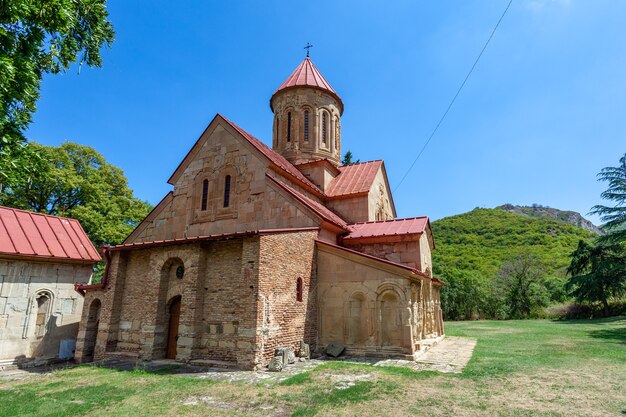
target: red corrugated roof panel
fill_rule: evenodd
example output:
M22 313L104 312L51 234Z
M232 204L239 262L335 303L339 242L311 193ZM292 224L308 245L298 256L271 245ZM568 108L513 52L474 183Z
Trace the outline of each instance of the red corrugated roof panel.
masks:
M28 241L34 253L39 254L46 256L52 256L34 222L30 212L16 211L15 214L26 236L29 236Z
M101 261L101 257L91 243L77 220L21 210L0 206L0 255L32 257L61 260L77 260L91 262Z
M353 224L349 225L350 233L342 239L346 240L364 238L388 236L394 236L416 234L420 234L424 232L428 223L428 217L419 217L381 221L377 221Z
M327 197L338 197L353 194L365 193L369 191L378 172L383 164L382 159L373 161L344 166L339 167L340 174L332 180L326 192Z
M24 254L35 254L25 234L20 225L17 217L15 211L9 209L0 211L0 216L2 216L2 221L8 233L7 237L11 240L16 252Z
M52 257L58 258L63 258L68 257L58 240L54 237L54 233L47 220L47 216L33 216L33 220L39 231L42 237L42 239L46 244L47 247L50 252Z

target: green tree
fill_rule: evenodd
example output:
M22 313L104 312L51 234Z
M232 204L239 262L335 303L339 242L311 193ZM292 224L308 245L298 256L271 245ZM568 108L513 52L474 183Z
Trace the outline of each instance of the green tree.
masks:
M502 264L498 272L495 283L497 291L507 307L508 311L507 318L526 318L530 316L532 312L538 309L549 305L550 299L550 295L548 291L542 284L543 271L537 258L527 255L520 255Z
M353 161L353 155L351 151L349 149L345 154L343 159L342 161L342 165L345 166L360 163L360 159L355 161Z
M149 204L134 197L122 170L106 162L103 156L90 147L73 143L67 142L58 147L45 146L32 142L27 145L42 156L35 176L22 187L6 187L0 194L0 204L39 212L70 217L79 220L88 235L96 246L104 244L116 244L121 242L149 212L151 208Z
M446 284L442 289L441 298L442 308L445 318L449 320L468 320L475 316L480 315L483 311L488 293L488 285L484 276L477 272L462 270L451 268L440 275Z
M608 188L601 194L601 198L614 202L614 206L595 205L592 209L590 214L598 214L605 223L603 227L608 233L599 240L611 243L618 242L626 242L626 153L619 160L620 164L616 167L607 167L602 169L598 175L600 181L608 182Z
M44 74L56 74L67 70L75 62L92 66L101 66L100 47L112 43L114 35L112 25L107 19L106 0L0 0L0 190L8 184L16 187L23 186L18 181L24 181L23 170L31 174L37 169L29 162L33 161L32 149L25 146L24 131L30 123L39 97L40 83Z
M602 243L592 244L580 240L577 248L572 254L572 259L567 271L571 276L567 284L568 291L580 302L601 302L606 315L609 313L609 299L613 297L619 297L626 294L626 250L622 244L606 244Z

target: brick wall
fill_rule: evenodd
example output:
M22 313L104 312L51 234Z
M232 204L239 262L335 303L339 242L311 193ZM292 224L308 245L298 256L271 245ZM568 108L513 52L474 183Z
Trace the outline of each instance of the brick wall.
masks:
M260 244L259 288L259 309L257 318L259 333L259 364L266 365L273 355L275 348L286 346L298 351L301 339L315 348L317 340L317 290L316 275L315 240L317 232L290 233L262 236ZM301 302L296 299L297 278L303 278L303 298Z

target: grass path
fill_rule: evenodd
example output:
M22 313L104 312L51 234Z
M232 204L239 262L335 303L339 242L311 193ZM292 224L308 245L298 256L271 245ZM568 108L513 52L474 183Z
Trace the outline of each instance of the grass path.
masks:
M416 372L401 368L383 368L366 365L329 362L307 372L296 375L277 385L234 383L137 371L126 372L90 367L80 367L25 379L0 383L0 416L197 416L410 416L415 415L448 416L618 416L626 414L626 317L601 320L551 322L546 320L446 322L446 332L450 335L476 338L478 342L472 359L462 374L442 374L434 372Z

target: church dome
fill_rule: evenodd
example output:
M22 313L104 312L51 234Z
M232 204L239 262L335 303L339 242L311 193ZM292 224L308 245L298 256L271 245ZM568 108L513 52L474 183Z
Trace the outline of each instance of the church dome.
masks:
M307 56L298 66L280 87L275 91L270 100L270 106L274 115L273 142L272 148L286 158L291 164L297 165L325 159L338 167L341 163L341 141L340 118L343 112L343 104L340 97Z

